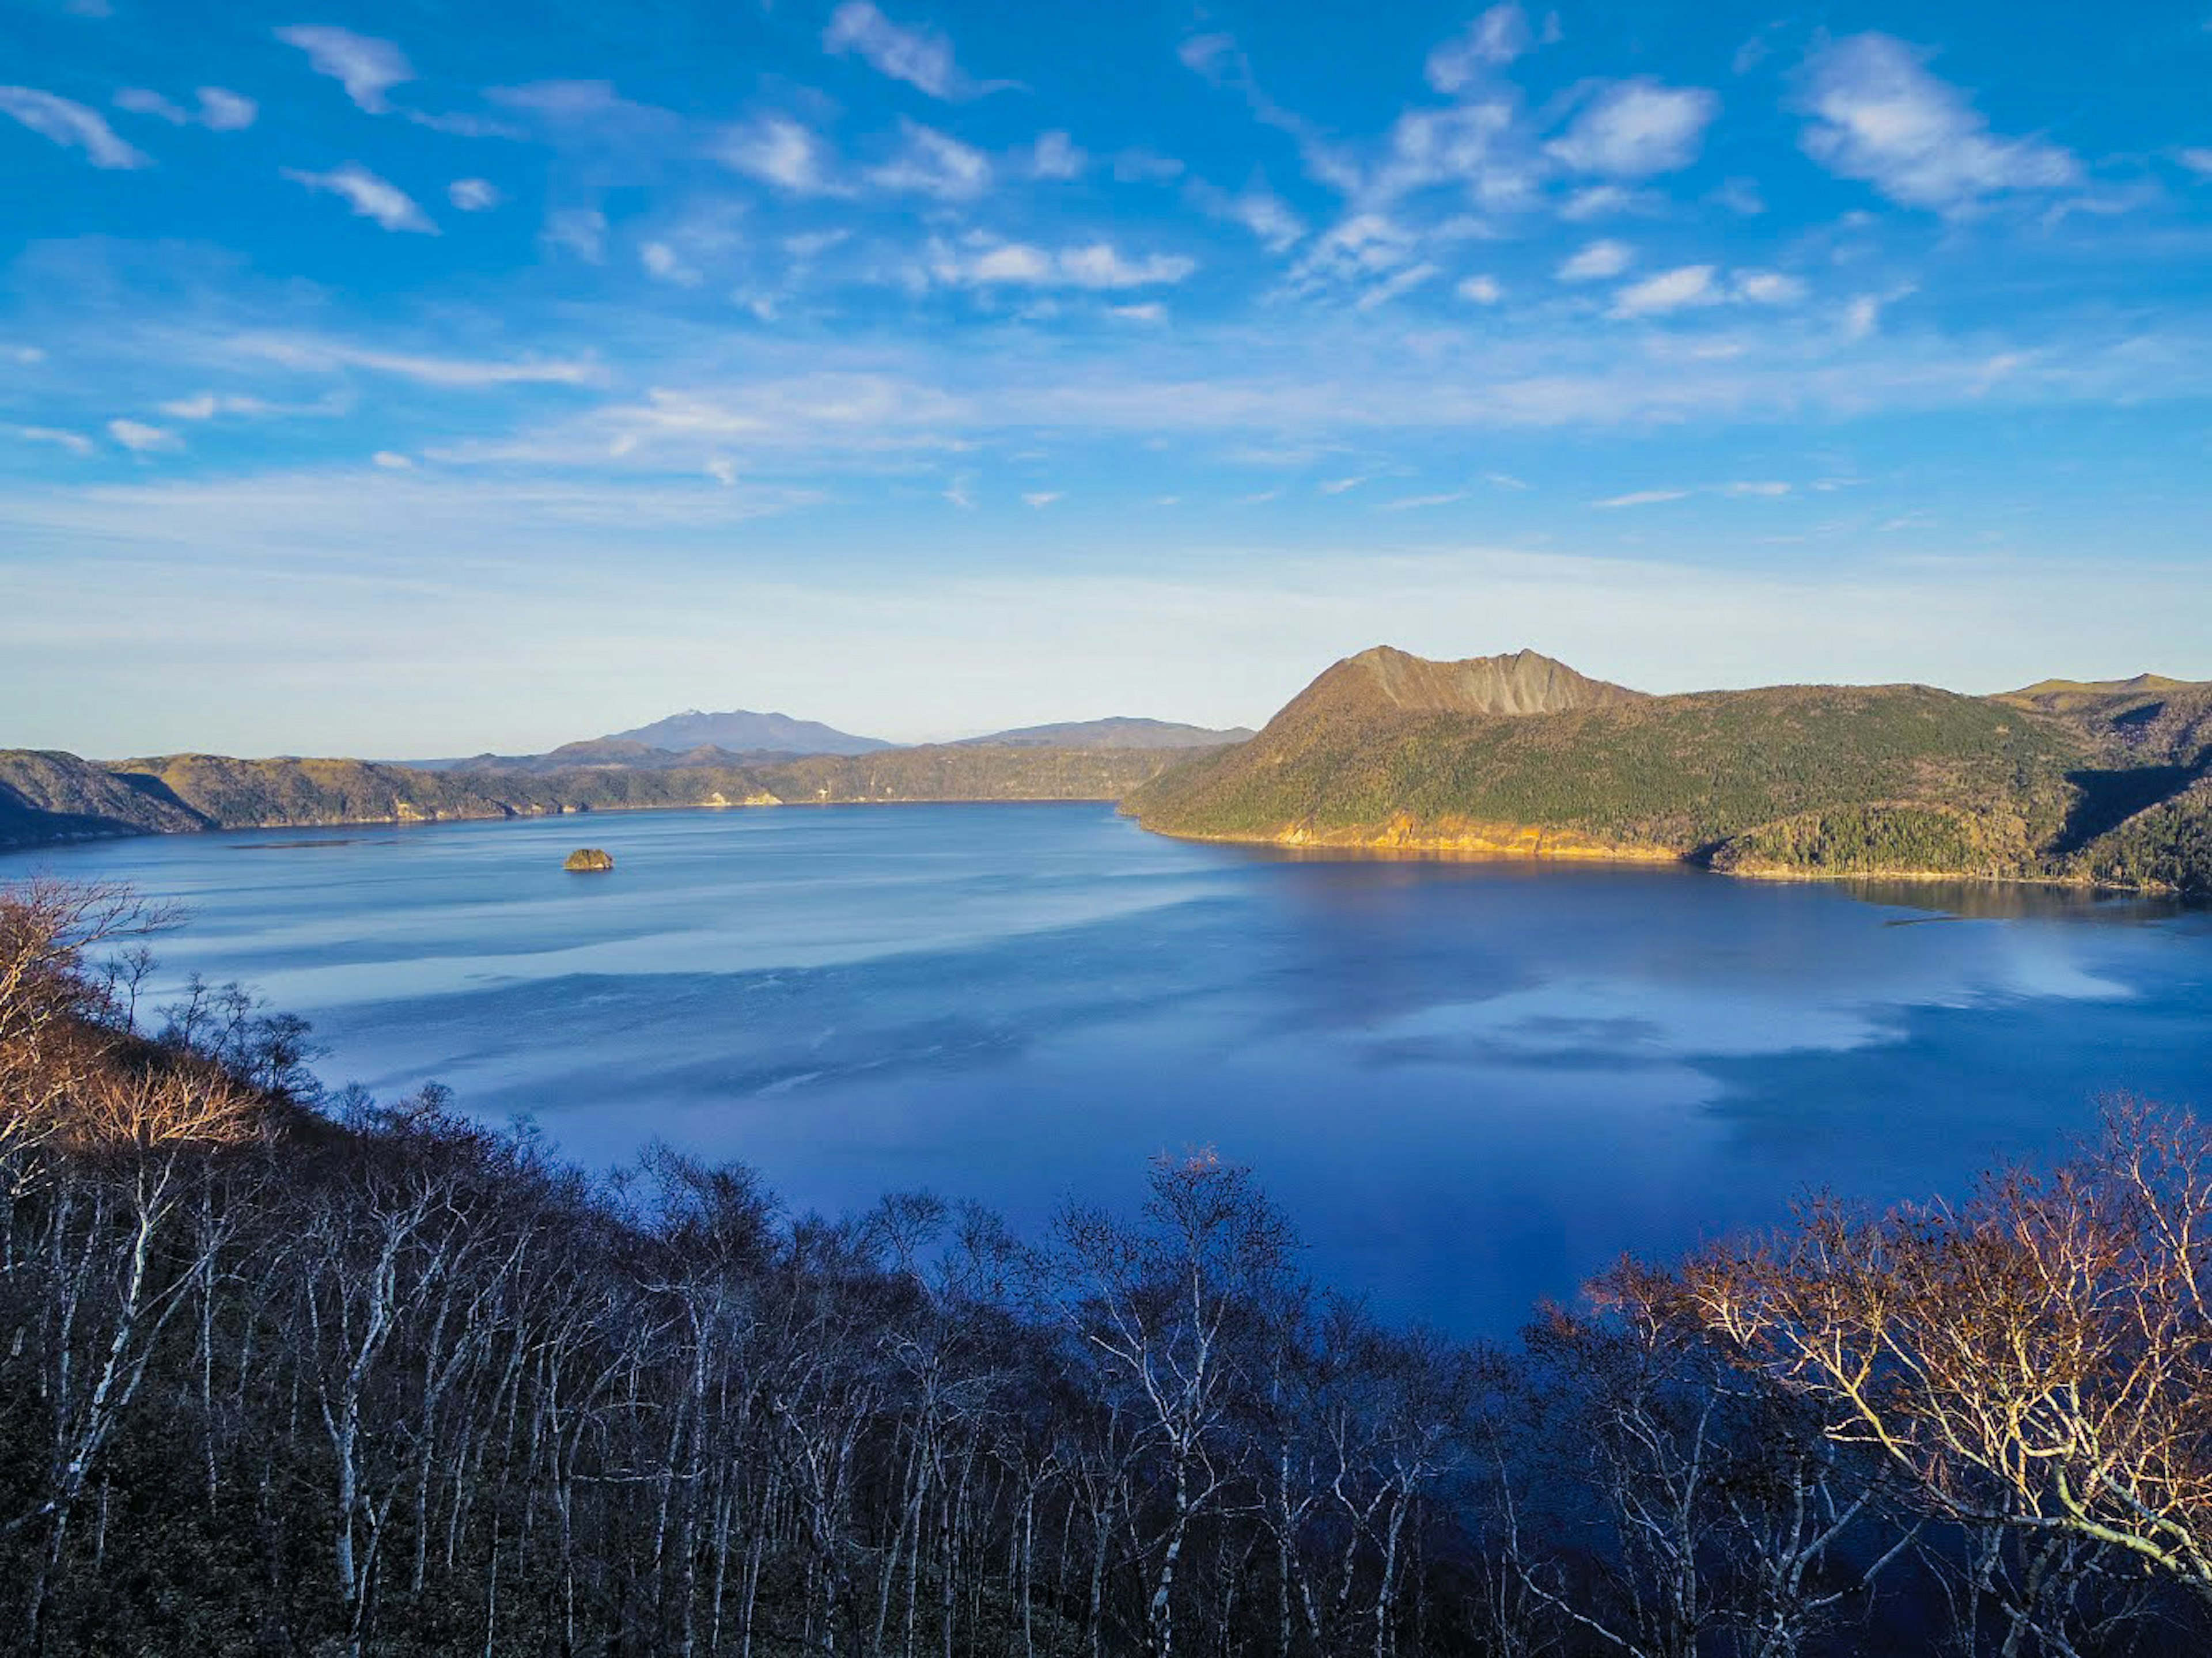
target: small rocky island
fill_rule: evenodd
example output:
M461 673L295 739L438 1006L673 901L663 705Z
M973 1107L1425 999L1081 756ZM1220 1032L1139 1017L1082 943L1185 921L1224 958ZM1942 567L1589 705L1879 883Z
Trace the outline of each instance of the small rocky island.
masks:
M611 854L600 848L586 847L575 850L565 859L564 870L577 872L609 872L615 867Z

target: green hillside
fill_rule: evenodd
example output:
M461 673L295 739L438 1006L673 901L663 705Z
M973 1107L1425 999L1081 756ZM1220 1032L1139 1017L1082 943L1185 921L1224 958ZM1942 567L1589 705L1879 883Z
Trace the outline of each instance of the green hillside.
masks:
M1688 859L1746 873L1827 875L1902 872L2112 880L2196 889L2208 884L2201 862L2185 850L2203 823L2203 807L2178 799L2202 763L2199 726L2159 691L2127 693L2134 739L2100 703L2081 717L2059 718L2009 701L1972 697L1922 686L1790 687L1666 696L1620 696L1520 713L1407 701L1399 653L1369 653L1332 666L1249 744L1185 762L1126 802L1148 829L1206 838L1420 849L1601 853Z

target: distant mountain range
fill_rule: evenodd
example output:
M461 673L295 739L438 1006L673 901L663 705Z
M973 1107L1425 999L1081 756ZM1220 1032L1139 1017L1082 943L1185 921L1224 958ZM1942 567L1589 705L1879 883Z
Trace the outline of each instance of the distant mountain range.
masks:
M1196 838L1417 852L1691 861L1738 873L1802 877L1884 873L2026 878L2212 891L2212 685L2145 677L2115 683L2048 682L1997 697L1972 697L1923 686L1797 686L1656 697L1595 680L1535 652L1443 663L1379 647L1331 665L1249 742L1196 756L1135 791L1124 804L1148 829Z
M692 708L632 730L612 732L604 742L635 742L672 752L711 748L731 753L753 753L857 755L897 746L884 740L843 732L820 722L792 718L783 714L736 710L709 714Z
M1246 740L1255 734L1249 727L1218 729L1142 718L1115 717L1085 721L1064 722L1009 730L959 740L958 746L1056 747L1085 750L1188 749L1221 746Z
M488 752L467 757L393 762L427 772L482 771L544 774L578 768L658 769L685 767L762 765L808 755L858 756L906 746L842 732L818 722L744 710L711 714L690 710L633 730L564 744L541 755L501 755ZM1194 749L1243 741L1255 734L1247 727L1220 730L1148 719L1119 717L1029 726L957 740L954 745L1101 750Z

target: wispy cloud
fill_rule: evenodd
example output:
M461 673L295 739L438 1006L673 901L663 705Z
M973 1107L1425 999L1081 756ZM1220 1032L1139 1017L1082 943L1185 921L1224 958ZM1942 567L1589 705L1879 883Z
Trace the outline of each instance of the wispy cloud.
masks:
M1262 182L1256 181L1236 195L1201 180L1193 180L1186 191L1192 203L1212 216L1242 226L1257 238L1270 252L1281 254L1306 236L1308 228L1304 220Z
M276 38L306 53L314 71L338 81L356 106L370 113L388 113L392 106L384 94L392 87L413 80L413 70L404 52L395 44L334 26L298 26L276 30Z
M709 147L711 155L732 170L796 195L842 194L846 188L834 177L831 152L823 139L809 127L789 116L769 114L725 130Z
M18 86L0 86L0 111L37 134L61 146L82 151L93 166L105 169L125 170L151 166L151 159L117 135L100 114L78 103L39 89Z
M959 68L951 45L940 33L925 27L896 24L868 0L848 0L836 9L822 39L824 49L835 55L856 54L879 73L913 86L933 97L950 100L972 96L980 89Z
M1592 505L1601 509L1618 509L1665 503L1686 499L1692 492L1685 489L1649 489L1632 492L1595 501Z
M1020 497L1024 504L1033 509L1041 509L1050 506L1064 498L1064 491L1034 491L1024 493Z
M1027 169L1030 177L1041 180L1064 181L1080 177L1089 159L1065 131L1048 131L1040 135L1030 149Z
M605 214L595 209L563 209L549 215L540 233L540 243L550 252L568 254L591 264L604 263L608 227Z
M1577 282L1609 279L1624 272L1633 261L1634 252L1626 243L1611 240L1601 240L1586 244L1558 267L1555 274L1561 281Z
M585 385L600 377L595 365L571 359L502 361L396 352L324 336L294 333L248 333L229 336L219 343L224 357L259 360L298 371L328 373L358 368L428 385L460 390L521 384Z
M145 453L182 447L181 442L173 431L132 419L118 417L107 422L106 431L117 443L135 453Z
M396 186L356 163L347 162L325 173L291 168L282 169L283 176L313 191L334 194L345 200L357 216L371 219L388 231L436 234L439 229L410 197Z
M640 260L648 274L659 280L683 287L696 287L704 280L702 273L690 264L667 242L655 240L644 243L640 250Z
M957 247L940 241L932 245L927 266L929 276L947 286L987 287L1002 285L1121 289L1179 282L1195 270L1195 262L1185 257L1155 253L1132 259L1104 240L1051 251L1032 244L976 238Z
M1623 287L1616 295L1610 312L1614 317L1629 318L1665 313L1687 307L1717 302L1720 296L1714 284L1716 268L1709 264L1677 267Z
M480 178L465 178L453 181L447 187L447 198L454 208L464 212L483 212L496 208L504 199L503 193L489 181Z
M1719 112L1719 100L1705 89L1668 87L1648 77L1636 77L1605 88L1577 116L1565 134L1546 147L1548 154L1576 170L1635 179L1679 170L1696 160L1705 130Z
M1486 275L1477 275L1465 278L1455 286L1455 290L1458 296L1471 302L1486 306L1497 304L1502 300L1504 293L1502 286L1494 277Z
M117 92L113 100L118 108L180 126L195 123L214 131L237 131L252 126L258 115L258 106L253 100L218 87L204 86L197 89L198 111L187 110L157 91L142 88L126 88Z
M869 173L869 182L881 188L921 193L947 200L969 199L984 192L992 183L991 161L981 151L933 128L901 118L902 148L890 162Z
M2039 139L1995 136L1965 94L1924 69L1926 52L1883 33L1865 33L1838 41L1818 54L1808 66L1807 109L1814 119L1803 136L1803 148L1817 162L1841 176L1864 180L1899 203L1956 214L2008 192L2051 191L2079 183L2082 165L2069 151Z
M1463 490L1407 496L1382 503L1376 510L1393 513L1427 509L1451 504L1466 499L1468 492Z
M1525 14L1517 3L1497 4L1480 15L1461 33L1431 50L1425 65L1425 76L1431 88L1446 94L1459 94L1490 71L1513 61L1531 49L1534 40Z
M10 425L0 428L14 438L25 441L52 445L64 448L78 456L90 455L95 447L93 442L81 434L63 428L30 425Z

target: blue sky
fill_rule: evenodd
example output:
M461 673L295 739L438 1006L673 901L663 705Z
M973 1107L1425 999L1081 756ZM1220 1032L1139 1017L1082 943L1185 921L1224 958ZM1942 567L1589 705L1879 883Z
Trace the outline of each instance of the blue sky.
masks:
M285 4L0 0L0 740L110 756L176 749L399 754L538 748L694 706L774 708L900 739L1112 713L1256 723L1331 659L1381 641L1447 656L1534 647L1655 690L1793 679L1916 679L1983 691L2045 675L2212 671L2212 4L1571 4L1558 6L822 3Z

